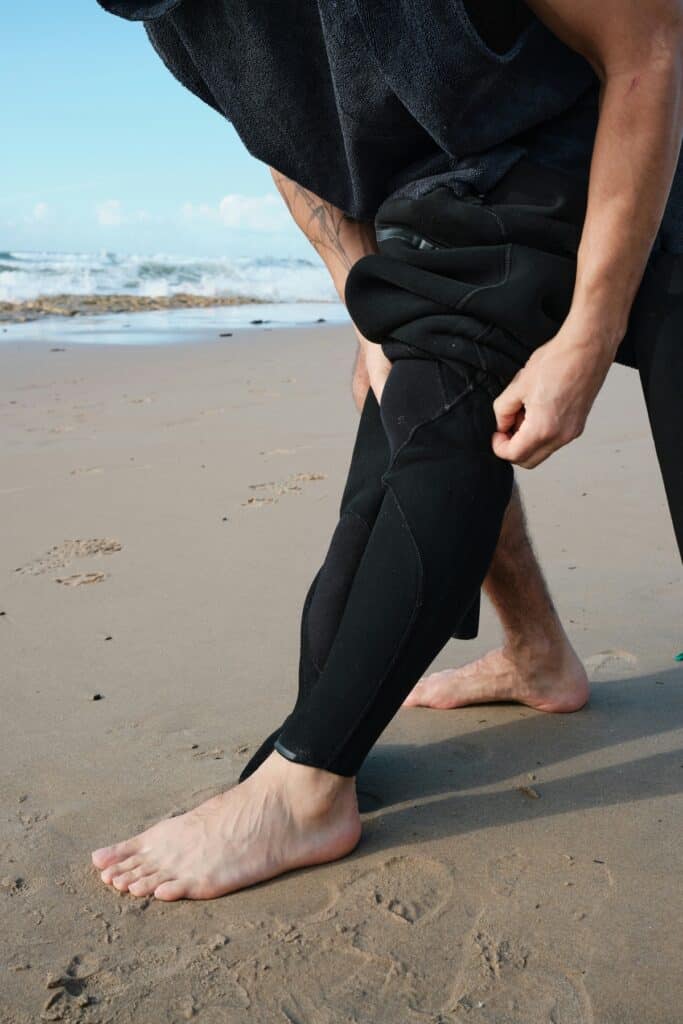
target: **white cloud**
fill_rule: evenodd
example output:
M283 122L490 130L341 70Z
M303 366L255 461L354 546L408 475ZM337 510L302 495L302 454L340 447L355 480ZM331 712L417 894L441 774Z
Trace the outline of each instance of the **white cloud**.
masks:
M227 227L238 228L249 228L253 230L276 230L292 223L281 197L270 194L258 197L248 197L236 194L231 194L224 197L219 204L219 216L222 224Z
M120 200L110 199L99 203L96 207L96 217L99 225L108 227L115 226L137 224L147 224L160 220L151 215L149 211L141 209L128 213L124 209Z
M44 221L48 215L49 211L48 203L40 201L34 205L32 213L32 221L37 222Z
M97 221L102 226L117 226L121 224L123 220L121 203L119 200L109 199L97 205L96 210Z
M205 220L217 220L217 209L213 208L206 203L194 204L191 202L185 202L181 208L181 215L182 219L189 222Z
M271 231L280 231L292 225L292 221L282 200L279 196L271 193L259 196L247 196L239 194L227 194L215 207L205 203L196 203L186 202L181 209L181 215L184 220L191 222L213 222L234 230Z

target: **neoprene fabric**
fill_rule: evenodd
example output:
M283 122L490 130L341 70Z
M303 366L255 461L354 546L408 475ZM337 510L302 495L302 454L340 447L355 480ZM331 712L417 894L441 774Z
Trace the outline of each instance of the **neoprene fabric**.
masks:
M337 526L323 565L309 590L302 617L299 695L292 713L255 754L240 777L246 779L275 747L286 758L344 775L353 775L416 681L472 609L492 558L512 484L512 466L492 456L490 441L494 428L492 402L534 350L553 336L567 314L574 284L576 252L585 210L585 193L573 178L521 160L483 200L464 199L441 187L415 199L393 198L382 204L376 222L380 254L365 257L351 269L345 299L356 324L365 336L381 345L393 364L379 408L371 392L363 409ZM683 258L661 255L651 264L636 302L630 331L619 353L620 361L639 364L679 542L683 523L683 492L679 441L683 415L667 367L673 364L682 380Z

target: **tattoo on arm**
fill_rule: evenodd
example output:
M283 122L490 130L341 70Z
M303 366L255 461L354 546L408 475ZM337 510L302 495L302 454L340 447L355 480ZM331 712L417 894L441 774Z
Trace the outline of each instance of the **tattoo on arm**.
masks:
M371 225L355 221L339 209L288 178L279 172L271 169L272 176L294 220L327 264L330 258L338 261L347 272L356 260L347 249L343 235L348 232L355 233L354 229L370 238L374 233ZM373 251L374 245L368 244L364 251Z

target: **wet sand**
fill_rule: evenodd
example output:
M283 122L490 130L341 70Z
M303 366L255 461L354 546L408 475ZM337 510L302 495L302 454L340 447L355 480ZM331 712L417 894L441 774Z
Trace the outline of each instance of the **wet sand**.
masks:
M616 367L583 437L536 471L520 474L534 536L564 620L595 684L589 708L572 716L546 716L518 706L482 706L451 712L405 709L387 730L359 779L365 836L351 857L212 902L165 904L115 893L89 865L89 851L193 805L234 782L250 751L288 710L294 692L299 608L333 527L357 417L348 395L354 344L350 328L236 331L228 338L152 347L0 343L0 719L0 861L0 1022L199 1022L212 1024L678 1024L683 1002L682 949L683 667L673 659L683 647L683 580L635 375ZM487 607L477 641L449 645L437 665L461 663L497 643L498 629Z

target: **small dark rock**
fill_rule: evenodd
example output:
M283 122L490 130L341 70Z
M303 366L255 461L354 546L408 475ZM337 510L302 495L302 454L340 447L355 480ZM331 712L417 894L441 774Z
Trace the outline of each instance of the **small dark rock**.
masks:
M221 337L229 337L233 336L232 332L225 332L218 335Z
M103 695L100 692L93 694L91 699L94 701L98 701L103 699Z
M326 319L321 317L314 322L318 323L322 323L326 322Z

